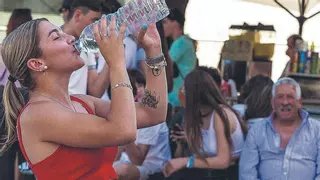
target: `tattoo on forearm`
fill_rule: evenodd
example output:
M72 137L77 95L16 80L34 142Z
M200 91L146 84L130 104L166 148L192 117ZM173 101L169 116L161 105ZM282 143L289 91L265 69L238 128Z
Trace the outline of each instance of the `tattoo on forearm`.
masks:
M159 104L159 99L161 98L157 97L156 98L156 94L154 91L153 95L150 90L146 89L145 90L144 95L141 101L141 104L142 102L143 106L147 106L153 108L157 108L158 102Z

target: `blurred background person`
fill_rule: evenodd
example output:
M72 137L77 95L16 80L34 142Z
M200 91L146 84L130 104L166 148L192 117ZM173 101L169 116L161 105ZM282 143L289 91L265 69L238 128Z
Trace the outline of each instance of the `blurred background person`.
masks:
M171 159L165 166L163 170L164 175L170 179L181 179L185 180L192 179L203 179L207 176L209 171L216 170L211 172L210 178L225 180L228 179L236 180L238 177L238 159L242 150L244 142L244 136L246 133L246 128L237 112L232 109L227 103L221 93L219 88L209 74L201 70L197 69L186 76L184 83L186 96L186 100L184 118L184 134L174 132L170 135L177 140L186 139L189 149L193 155L189 157L183 157L183 153L179 158Z
M144 50L137 42L135 35L128 35L123 41L125 49L126 63L127 70L128 69L137 69L141 68L139 66L140 62L146 59L145 51ZM106 14L115 13L122 5L116 0L103 0L102 3L102 14Z
M154 179L155 175L151 178L150 176L154 175L160 172L163 166L171 157L169 142L169 131L166 122L153 126L136 130L137 134L136 141L120 147L118 149L118 154L115 162L113 166L115 170L120 177L120 179L127 180L139 179L141 180ZM136 69L128 69L128 73L131 83L133 87L133 91L134 97L136 102L141 102L144 94L144 90L146 85L146 81L144 76L140 70Z
M18 180L18 179L22 180L26 180L30 179L31 180L35 179L30 168L26 163L24 158L21 153L18 143L14 143L6 152L0 154L0 179L3 180L14 180L12 179ZM32 13L30 9L26 8L18 8L13 10L7 25L7 29L6 34L8 35L18 27L22 24L28 21L32 20ZM6 134L7 128L6 130L6 125L4 122L3 105L2 103L4 86L8 80L9 73L5 66L3 62L2 56L0 54L0 101L1 99L0 108L0 135L1 137ZM27 93L23 89L19 89L23 95L25 100L29 99ZM15 86L21 87L17 81ZM20 169L18 168L20 164ZM1 44L0 47L1 50ZM20 172L21 169L21 174Z
M109 84L109 71L107 65L103 66L99 74L97 68L97 62L95 53L85 52L81 52L80 56L84 60L85 64L83 67L73 72L70 78L69 86L69 90L70 94L87 94L99 98L103 95ZM100 0L94 0L96 1L88 0L73 0L71 7L69 11L68 19L61 27L64 32L75 37L77 39L78 39L83 29L88 25L100 19L102 14L102 5Z
M7 25L7 29L6 34L7 36L18 27L22 24L28 21L32 20L31 10L27 8L18 8L13 10ZM8 79L9 74L4 64L1 55L0 57L0 83L1 85L5 85ZM1 49L1 44L0 47ZM18 86L18 83L17 84Z
M62 4L58 11L59 11L60 14L62 14L63 20L65 22L66 22L71 19L71 12L70 14L72 4L74 0L63 0L62 3Z
M173 114L172 118L169 120L168 125L172 132L173 133L175 133L183 135L183 119L185 108L185 90L183 85L179 93L179 98L182 105L182 107L178 108L176 108L176 110ZM183 140L175 140L175 138L171 139L170 140L170 145L173 157L179 157L183 156L181 154L189 156L190 155L186 145L187 145L185 141ZM222 80L219 70L215 68L204 66L200 66L196 68L205 72L206 72L212 77L214 81L217 85L219 87L221 86Z
M146 58L146 57L144 49L138 44L135 36L133 35L128 35L123 41L124 46L125 50L126 66L127 69L137 69L141 68L139 66L140 62L145 63L143 62ZM102 0L102 14L106 14L115 13L121 6L121 4L116 0ZM107 66L104 59L101 54L102 53L98 53L97 56L97 67L98 73L101 73L103 69ZM111 96L109 85L107 85L105 90L101 98L105 100L110 100Z
M239 97L239 101L243 103L235 105L232 107L237 110L243 117L247 123L248 127L251 127L253 124L262 120L269 116L272 112L273 111L271 102L272 94L272 90L273 82L269 77L261 75L258 75L253 77L248 81L243 86L241 95Z
M295 55L298 50L298 48L299 44L303 42L303 40L301 36L296 34L292 34L294 35L289 36L287 40L287 47L286 54L289 58L289 60L286 65L285 68L282 73L281 77L283 77L288 73L290 72L291 62L295 57Z
M174 107L181 106L181 103L179 99L179 90L183 84L183 81L187 74L192 71L195 67L196 63L196 59L195 48L193 40L184 34L184 28L185 18L183 14L177 9L172 9L167 17L163 21L164 33L166 37L170 37L173 39L173 43L171 45L169 50L169 54L173 63L173 89L169 95L169 100L170 104Z
M28 21L32 20L31 9L25 8L16 8L18 9L14 9L10 17L7 27L7 35L8 35L14 30L22 24Z

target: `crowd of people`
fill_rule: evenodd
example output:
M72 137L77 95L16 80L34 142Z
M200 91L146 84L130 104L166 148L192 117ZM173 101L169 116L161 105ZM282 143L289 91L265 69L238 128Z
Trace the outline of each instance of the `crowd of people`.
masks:
M60 26L54 25L46 19L33 19L31 9L15 9L8 23L7 36L1 45L1 67L0 88L2 97L1 110L1 122L0 179L6 180L95 179L154 180L186 180L205 179L223 180L290 179L295 180L320 178L320 145L319 121L312 119L302 107L300 86L294 79L283 77L274 83L270 78L262 75L254 76L242 86L236 105L229 103L226 96L237 96L237 92L231 92L232 79L215 68L200 66L196 56L197 42L184 33L184 15L177 9L171 9L169 15L161 21L148 26L142 26L138 36L130 35L124 38L125 24L118 34L115 31L116 18L110 21L110 33L106 35L108 19L101 19L100 24L94 24L94 34L100 53L78 52L74 44L86 26L100 19L102 14L114 13L122 6L115 0L64 0L60 9L64 23ZM288 46L287 56L296 48Z

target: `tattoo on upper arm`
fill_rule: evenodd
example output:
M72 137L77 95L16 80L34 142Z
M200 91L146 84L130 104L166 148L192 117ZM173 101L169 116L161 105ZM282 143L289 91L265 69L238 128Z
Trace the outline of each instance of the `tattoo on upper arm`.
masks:
M143 106L147 106L153 108L157 108L158 102L159 104L159 99L161 98L157 97L155 92L153 93L151 93L151 91L147 89L145 89L144 95L141 101L141 102Z

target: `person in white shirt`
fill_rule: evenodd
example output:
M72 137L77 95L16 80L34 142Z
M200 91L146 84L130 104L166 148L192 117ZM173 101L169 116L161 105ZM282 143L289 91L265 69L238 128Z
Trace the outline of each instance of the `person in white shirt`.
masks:
M230 87L231 91L231 97L235 97L236 99L237 95L237 90L235 81L233 79L229 79L228 82L228 83L231 88Z
M126 68L129 69L133 69L137 68L141 70L142 70L139 65L140 62L145 60L146 58L145 52L144 49L139 46L134 36L129 35L129 36L124 39L123 42L125 48ZM114 0L112 1L108 0L104 0L102 6L102 13L104 14L108 14L116 12L121 6L121 5L118 1ZM100 75L104 69L107 65L104 59L101 54L102 53L98 53L97 64L97 71ZM111 97L110 97L108 92L109 84L107 84L106 89L103 94L101 98L106 101L110 100Z
M137 68L140 69L139 65L140 61L145 60L146 58L145 54L144 49L140 47L133 36L128 36L128 37L124 39L125 53L127 69L133 69Z
M118 175L124 179L135 179L146 180L151 175L160 172L165 163L170 159L171 159L171 155L169 143L169 131L165 121L163 123L150 127L137 130L137 138L135 142L121 147L123 151L120 156L120 159L113 164L114 168Z
M95 54L82 52L80 57L85 61L85 66L74 72L72 74L70 78L69 89L69 94L88 94L100 98L103 94L108 86L109 82L108 67L104 66L99 75L96 68L96 63ZM78 39L83 29L88 25L100 19L102 14L101 5L100 1L82 0L74 0L69 12L68 18L61 28L66 33L73 36Z
M137 131L136 141L127 145L119 147L118 156L117 160L114 162L113 166L120 178L126 180L131 179L135 179L146 180L151 175L160 172L165 163L171 158L171 153L169 143L169 130L165 121L163 123L150 127L139 129ZM130 78L131 83L133 86L133 91L136 101L140 101L143 97L138 94L144 94L144 92L141 92L141 86L145 86L145 80L142 84L137 81L138 78L140 82L140 78L145 76L138 70L134 69L132 70L128 70L128 74Z
M73 0L62 0L62 2L61 6L58 11L62 16L64 21L64 22L68 21L69 16L72 3L73 3Z
M230 87L230 97L237 98L238 94L237 87L235 80L232 79L232 70L230 66L227 66L224 71L223 75L222 84L226 82Z
M143 48L139 47L138 43L137 43L133 37L129 36L130 37L125 38L123 42L124 42L125 51L126 65L127 69L139 69L142 71L139 66L140 62L145 60L146 58L145 52ZM97 69L98 73L101 73L107 64L101 54L102 53L98 53L97 56L98 57L97 62ZM101 98L108 101L110 98L108 93L108 89L109 85L108 84L104 93Z
M88 74L89 70L93 70L96 69L96 64L94 54L92 53L81 52L80 57L84 60L85 64L84 66L73 73L72 74L70 78L69 85L69 93L72 94L87 94L87 89L88 83L87 78L88 80Z

